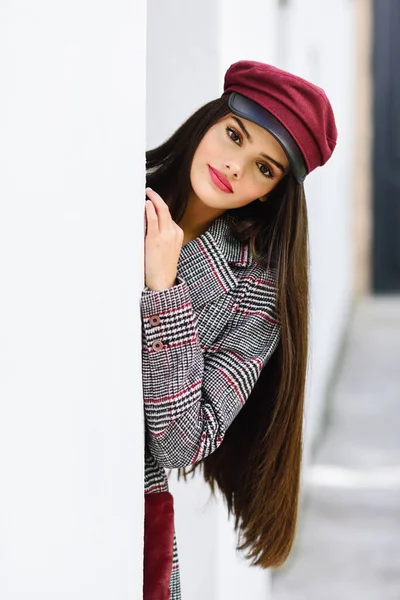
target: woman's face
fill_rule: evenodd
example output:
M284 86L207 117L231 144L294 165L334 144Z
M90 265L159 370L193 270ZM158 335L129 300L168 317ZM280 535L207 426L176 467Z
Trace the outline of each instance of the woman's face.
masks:
M242 207L258 199L263 199L279 182L289 170L289 164L285 153L281 146L271 134L256 124L231 113L211 127L201 141L194 154L190 172L190 179L195 198L211 209L223 212L228 209Z

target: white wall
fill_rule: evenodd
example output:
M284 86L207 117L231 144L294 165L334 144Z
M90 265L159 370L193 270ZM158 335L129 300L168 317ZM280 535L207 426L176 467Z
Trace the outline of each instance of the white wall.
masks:
M272 63L310 79L325 88L335 109L340 138L336 152L327 166L311 175L306 184L309 212L312 271L310 376L308 382L306 424L306 462L309 458L310 441L317 435L324 403L324 394L345 325L350 303L350 220L352 172L353 31L353 7L349 0L330 0L322 3L317 0L247 0L207 0L202 3L188 3L181 0L165 3L161 0L148 0L148 50L147 65L148 97L147 146L152 147L161 142L196 108L223 93L223 74L231 63L241 59L252 59ZM263 599L270 597L268 574L250 567L235 553L235 539L222 502L211 501L208 490L200 478L177 484L172 474L171 489L175 497L176 521L182 578L183 598L216 600Z
M142 579L143 480L143 425L141 393L139 296L142 286L142 264L145 115L145 0L115 0L112 4L90 0L71 0L67 3L22 0L2 3L0 10L0 61L1 84L0 107L0 398L0 596L3 600L140 599Z

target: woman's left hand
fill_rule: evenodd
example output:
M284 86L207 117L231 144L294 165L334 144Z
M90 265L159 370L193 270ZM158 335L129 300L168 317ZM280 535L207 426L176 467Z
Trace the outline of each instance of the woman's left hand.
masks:
M150 290L157 291L163 290L173 286L175 283L177 275L177 266L184 236L184 232L173 220L171 216L167 205L158 193L150 188L146 188L146 194L149 199L145 204L145 209L147 224L147 229L145 241L145 284Z

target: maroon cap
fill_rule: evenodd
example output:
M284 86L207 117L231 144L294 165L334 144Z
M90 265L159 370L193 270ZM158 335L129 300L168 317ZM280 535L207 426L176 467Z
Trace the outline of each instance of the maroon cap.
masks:
M225 75L224 94L230 93L229 104L232 112L258 124L267 130L279 141L286 153L296 179L301 182L313 169L326 163L335 148L337 137L337 131L333 111L325 92L319 87L295 75L267 64L251 61L240 61L231 65Z

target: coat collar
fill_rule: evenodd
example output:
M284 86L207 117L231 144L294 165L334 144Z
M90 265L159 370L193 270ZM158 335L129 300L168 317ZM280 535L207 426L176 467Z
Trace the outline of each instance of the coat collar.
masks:
M248 244L242 244L231 233L230 226L236 219L227 212L212 223L208 230L200 236L192 240L182 247L178 267L178 276L188 284L192 302L195 308L199 307L222 293L227 293L235 288L238 282L232 267L248 267L253 261Z

